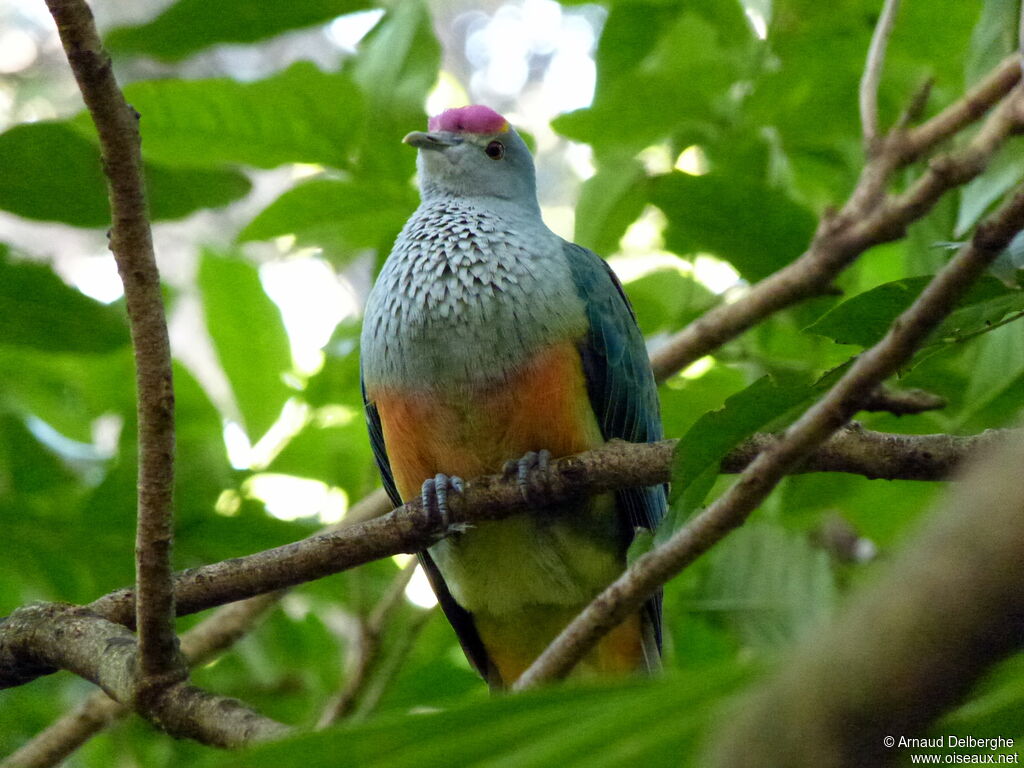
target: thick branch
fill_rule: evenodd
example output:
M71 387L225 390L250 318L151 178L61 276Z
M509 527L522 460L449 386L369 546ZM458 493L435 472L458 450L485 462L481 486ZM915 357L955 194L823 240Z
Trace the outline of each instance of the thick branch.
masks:
M1024 225L1024 188L1018 190L1010 202L979 227L973 239L940 271L908 310L896 320L883 340L862 354L834 387L787 430L782 439L759 454L728 491L661 546L639 558L628 570L583 610L515 683L516 690L535 686L545 681L565 676L602 636L635 612L652 593L743 522L785 476L856 413L863 398L906 362L932 330L953 310L957 301Z
M1024 442L1019 435L973 461L970 474L957 484L930 520L928 528L912 541L871 588L861 593L836 620L795 649L778 674L745 702L736 715L722 720L710 752L699 764L721 768L832 768L890 764L897 755L883 745L885 736L917 736L934 718L961 698L986 668L1024 643L1024 486L1020 482L1020 469L1024 464Z
M47 768L56 765L80 747L94 735L133 711L101 691L96 691L1 762L0 768ZM277 604L281 593L269 593L243 601L224 606L181 636L181 649L190 666L201 665L232 645L251 630L272 606Z
M452 528L423 508L418 498L391 512L270 550L177 573L174 580L177 608L181 616L312 580L394 554L421 550L452 531L478 520L502 518L529 508L517 486L496 475L477 478L467 484L465 493L449 498ZM854 427L841 431L791 471L847 471L876 478L932 480L945 479L964 457L999 434L995 429L974 437L939 435L886 435ZM552 461L549 484L533 488L534 495L552 505L580 496L633 486L656 485L670 480L673 452L678 441L668 440L651 444L633 444L617 441L596 450ZM131 589L122 589L101 597L87 607L93 613L115 623L132 626L134 595ZM741 472L760 452L777 446L778 437L756 435L725 458L720 468L726 472ZM0 666L0 687L21 684L52 670L35 668L23 660L15 667ZM383 492L377 492L352 511L368 516L385 511L389 506ZM7 625L0 619L0 644L5 640Z
M906 435L875 432L853 425L837 432L790 473L820 472L825 471L856 473L872 479L935 481L949 479L967 456L1002 438L1010 430L988 430L980 435L968 437L941 434L927 435ZM743 442L722 461L721 468L722 473L738 473L743 471L758 455L775 446L781 438L777 435L759 434Z
M143 682L137 668L135 636L124 627L105 620L80 607L57 604L36 604L20 608L7 618L0 646L0 669L16 668L20 661L38 667L53 666L67 669L98 685L112 698L123 704L135 707ZM260 715L236 700L212 695L186 683L177 682L158 689L147 688L146 716L157 725L175 736L191 738L213 746L232 747L284 735L284 726Z
M894 172L933 148L936 144L980 117L1011 90L1020 78L1020 58L1015 56L1001 63L984 82L930 121L913 131L903 132L902 127L882 140L884 145L869 161L841 212L823 219L807 251L795 261L753 286L738 301L717 306L690 324L658 349L651 359L656 378L661 381L741 334L775 312L828 291L834 279L869 247L901 237L907 225L923 216L945 192L977 176L1003 140L1020 122L1019 92L1010 97L1014 104L998 111L966 150L934 161L919 181L905 194L890 201L883 192Z
M859 104L864 144L868 154L872 154L879 131L878 104L878 92L888 43L891 36L899 6L899 0L885 0L883 8L873 33L864 70L859 86Z
M58 763L80 747L93 736L132 710L98 690L0 763L0 768L48 768ZM273 592L224 606L181 636L181 650L190 666L200 665L230 646L252 629L264 613L277 603L283 592ZM332 528L337 529L376 517L389 511L390 505L383 491L379 490L365 497L350 508L344 519Z
M113 74L110 58L103 49L88 5L82 0L47 0L76 80L97 130L112 210L110 244L123 284L137 370L139 458L136 569L140 669L146 682L158 686L185 674L178 658L174 622L171 555L173 527L174 402L170 346L150 228L143 177L137 114L126 102Z

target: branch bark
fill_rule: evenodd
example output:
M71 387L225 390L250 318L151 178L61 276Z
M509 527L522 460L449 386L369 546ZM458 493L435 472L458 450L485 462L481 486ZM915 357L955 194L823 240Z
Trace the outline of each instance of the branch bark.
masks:
M59 763L98 733L130 712L130 708L115 701L101 691L97 691L1 762L0 768L48 768ZM254 628L264 614L277 604L284 592L271 592L224 606L181 636L181 650L190 666L201 665L232 645ZM390 510L390 503L382 490L377 490L353 505L344 519L331 528L338 529L379 516Z
M0 650L0 668L9 669L14 658L30 667L56 667L67 669L99 686L114 700L136 709L142 708L137 700L141 694L146 696L145 715L156 725L174 736L192 738L208 745L231 747L284 735L284 726L257 713L234 699L212 695L181 681L156 689L145 685L138 668L135 636L124 627L101 618L82 607L50 603L24 606L8 617Z
M920 389L896 390L882 385L875 389L862 403L861 408L865 411L877 412L882 411L891 413L898 416L917 414L946 407L947 401L942 397Z
M137 373L138 461L138 518L136 544L137 621L139 640L139 663L144 685L158 687L187 678L187 669L179 659L174 624L171 554L173 539L174 400L169 339L149 221L142 169L138 115L126 102L114 76L110 59L103 48L89 7L84 0L47 0L72 70L98 134L112 213L110 244L123 283Z
M522 690L566 675L600 638L634 612L656 590L743 522L789 471L808 456L856 413L863 399L910 358L930 332L953 310L955 303L1024 226L1024 186L998 212L981 224L970 242L939 272L909 309L896 320L884 339L861 355L829 393L793 424L776 444L766 449L746 468L736 484L665 543L641 557L578 615L516 682L513 689Z
M1024 486L1020 482L1020 469L1024 464L1024 442L1019 435L979 457L918 535L870 588L860 593L839 617L794 649L777 674L721 723L701 764L715 768L833 768L891 764L896 752L883 746L885 736L916 736L941 712L961 699L985 669L1024 643Z
M870 158L841 212L823 218L807 251L800 258L751 287L746 294L734 302L715 307L668 340L650 358L656 377L660 382L734 338L772 314L804 300L827 292L836 276L872 246L900 238L908 224L924 215L945 192L980 174L989 158L1020 120L1020 91L1009 97L1002 108L988 120L984 129L964 151L936 159L910 191L896 198L887 198L884 191L895 171L903 168L967 125L979 118L1009 94L1021 76L1020 57L1015 55L1003 61L983 82L941 113L916 129L897 128L880 141L883 146Z
M177 610L184 615L302 583L401 552L411 553L423 549L448 533L478 520L503 518L529 508L516 485L495 474L468 481L465 493L449 498L450 526L423 507L417 499L384 515L390 504L380 490L351 511L364 520L346 525L277 548L177 573L174 579ZM849 471L875 478L932 480L945 479L964 457L1001 434L994 429L973 437L938 435L887 435L853 427L839 432L792 471ZM551 462L550 482L540 484L531 476L535 497L552 505L588 493L598 493L630 486L654 485L669 481L676 439L649 444L611 443L599 449ZM131 627L135 594L129 588L107 594L87 606L90 612L109 621ZM778 436L754 436L725 458L720 468L725 472L740 472L763 451L776 449ZM53 670L7 656L0 666L0 687L22 684ZM5 621L0 621L0 649L9 631Z
M131 708L111 698L102 691L95 691L74 708L0 762L0 768L47 768L58 764L98 733L131 712ZM190 666L202 665L232 645L251 630L279 600L281 593L269 593L243 601L224 606L181 636L181 650Z
M941 434L931 435L900 435L870 431L854 424L838 432L826 441L805 461L792 470L790 474L812 472L852 472L873 479L935 481L949 479L967 456L1002 438L1010 430L989 430L979 435L968 437ZM722 461L721 471L725 473L740 473L762 453L775 447L781 439L778 435L758 434L743 442Z
M515 485L498 475L479 477L467 483L465 492L449 499L451 528L415 499L389 513L342 530L330 531L263 552L180 572L175 576L175 588L180 616L264 592L292 586L398 553L412 553L425 548L459 527L479 520L503 518L530 508ZM819 458L815 455L801 468L805 471L845 471L846 456L855 472L886 479L940 479L979 442L991 439L990 432L972 439L946 436L886 436L861 430L841 434ZM586 493L599 493L624 487L656 485L670 480L673 451L678 441L670 440L649 444L633 444L617 441L595 450L553 461L550 483L532 488L536 498L553 505ZM132 589L123 589L107 594L89 605L90 610L114 622L131 625ZM755 453L748 445L722 463L732 471L740 471ZM892 466L907 472L900 475L871 456L871 451L887 443L889 457L901 456ZM774 444L768 439L758 449Z

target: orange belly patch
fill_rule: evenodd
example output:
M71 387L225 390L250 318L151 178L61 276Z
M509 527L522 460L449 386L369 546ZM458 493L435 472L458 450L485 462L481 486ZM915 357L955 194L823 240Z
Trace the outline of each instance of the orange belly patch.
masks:
M545 448L558 458L600 446L605 442L590 404L578 349L569 342L550 346L516 370L498 385L453 391L379 389L366 393L377 409L396 487L404 500L418 496L424 480L440 472L468 479L500 471L506 461ZM624 547L615 520L613 496L598 497L574 518L539 523L526 516L480 523L456 539L444 540L430 550L454 597L473 614L480 637L506 685L515 680L579 610L620 573L625 564ZM584 674L628 673L642 667L641 620L635 614L606 636L579 666Z
M573 343L550 346L498 385L457 392L378 389L367 394L377 407L389 460L398 491L405 500L417 495L424 480L440 472L466 479L500 471L505 461L515 459L532 450L549 449L554 457L568 455L602 445L604 441L590 407L579 354Z

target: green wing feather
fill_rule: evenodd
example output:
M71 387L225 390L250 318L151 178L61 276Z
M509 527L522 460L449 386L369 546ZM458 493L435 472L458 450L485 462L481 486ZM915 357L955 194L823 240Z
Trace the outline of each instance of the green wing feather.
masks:
M607 263L593 252L566 241L564 249L579 297L584 301L590 329L579 345L591 405L606 440L616 438L633 442L653 442L664 438L657 389L643 338L637 324L635 315L619 281ZM626 489L616 493L617 507L631 533L638 527L653 531L665 514L667 501L665 486ZM644 611L654 630L659 649L661 645L661 593L647 601Z

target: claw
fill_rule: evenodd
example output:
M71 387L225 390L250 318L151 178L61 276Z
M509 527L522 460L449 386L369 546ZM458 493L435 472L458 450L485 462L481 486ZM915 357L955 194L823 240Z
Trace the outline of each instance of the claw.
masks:
M448 527L451 523L447 501L449 492L463 493L464 484L461 478L439 473L432 478L425 479L421 487L421 498L424 508L428 513L435 512L444 527Z
M524 500L531 504L534 500L530 482L531 473L540 486L546 488L550 479L549 475L551 454L546 448L536 452L530 451L517 461L511 461L506 464L506 477L512 478L513 472L509 470L514 468L514 475L516 479L516 483Z
M518 478L518 474L519 460L511 459L503 464L501 473L504 481L509 482Z

